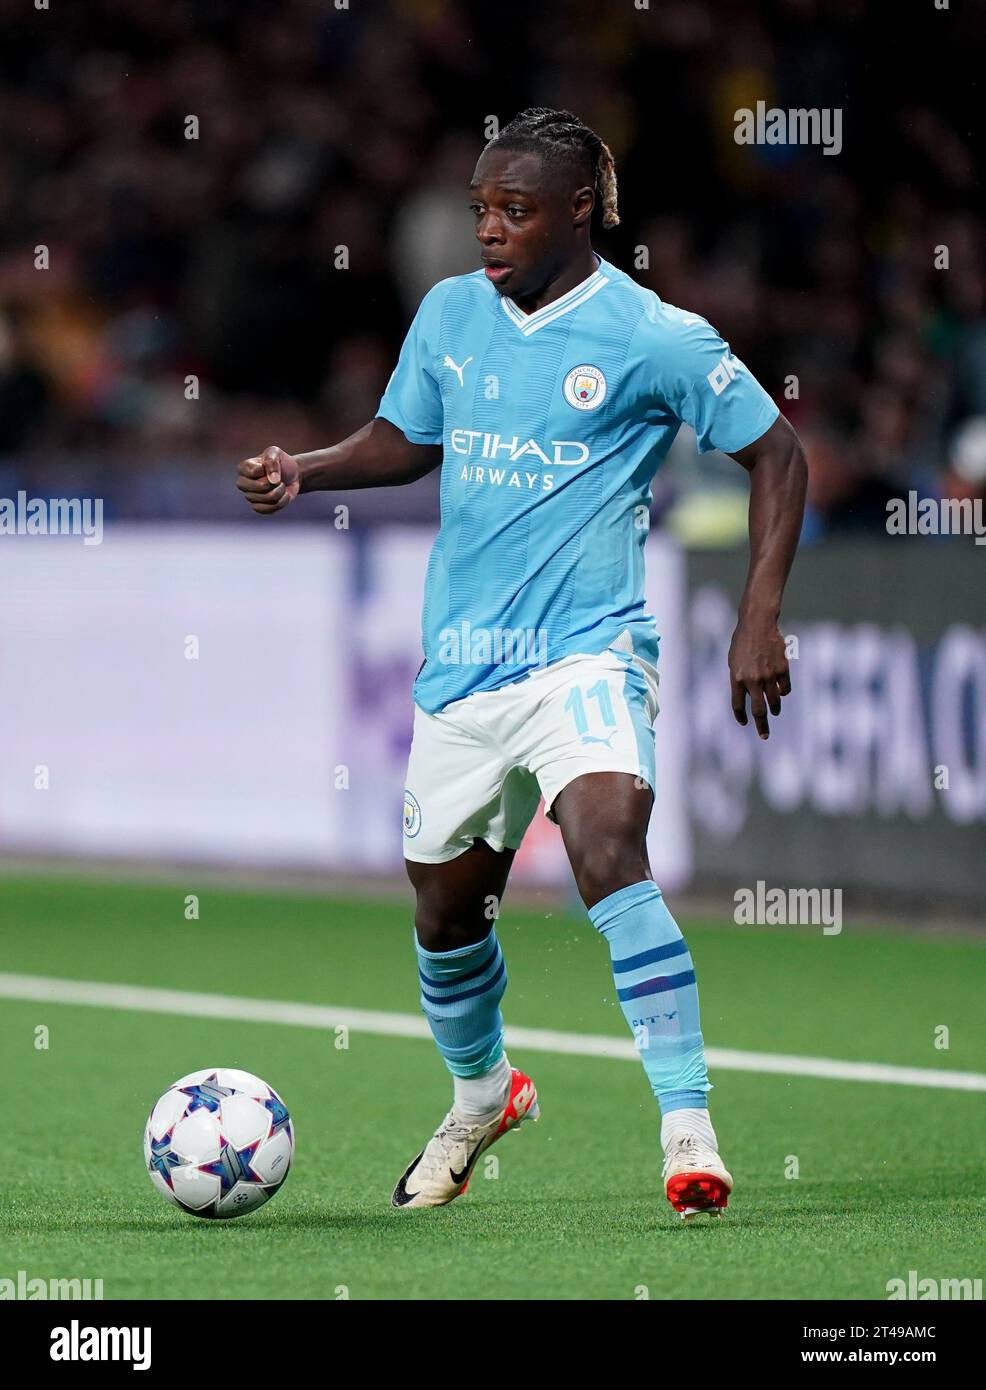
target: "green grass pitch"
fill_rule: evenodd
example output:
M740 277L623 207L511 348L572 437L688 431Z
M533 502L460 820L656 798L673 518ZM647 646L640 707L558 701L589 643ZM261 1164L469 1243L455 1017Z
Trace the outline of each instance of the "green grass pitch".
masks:
M889 1278L982 1278L984 1107L983 1094L722 1071L714 1074L713 1115L737 1188L725 1220L683 1226L662 1197L658 1116L640 1068L634 1062L512 1051L512 1060L531 1072L539 1088L543 1118L498 1144L499 1175L486 1177L481 1164L466 1196L439 1212L401 1213L388 1206L393 1182L444 1114L449 1081L430 1043L353 1032L342 1051L330 1031L0 999L0 1048L6 1085L0 1145L0 1277L102 1278L107 1298L424 1298L631 1299L885 1298ZM33 974L417 1013L409 907L381 901L22 877L0 879L0 970ZM696 961L708 1045L965 1071L986 1071L981 992L986 945L976 940L843 931L843 936L685 920L683 925ZM224 1223L197 1221L162 1202L143 1172L141 1136L151 1102L178 1076L209 1064L255 1071L283 1094L294 1117L298 1146L294 1170L276 1199L252 1216ZM603 944L581 915L513 909L508 900L499 925L511 980L504 1006L508 1024L625 1036ZM200 919L185 921L184 894L199 891ZM950 1028L949 1051L933 1046L939 1024ZM49 1029L48 1050L34 1047L39 1024Z

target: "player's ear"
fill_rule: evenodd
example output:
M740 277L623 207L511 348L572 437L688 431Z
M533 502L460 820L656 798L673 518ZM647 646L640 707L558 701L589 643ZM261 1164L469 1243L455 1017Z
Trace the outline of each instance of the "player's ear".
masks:
M572 202L572 208L573 226L581 226L588 222L595 204L595 192L589 185L576 190Z

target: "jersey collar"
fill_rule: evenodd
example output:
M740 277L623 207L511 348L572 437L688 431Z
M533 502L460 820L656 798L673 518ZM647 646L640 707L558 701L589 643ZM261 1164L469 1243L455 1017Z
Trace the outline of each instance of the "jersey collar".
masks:
M609 279L603 272L601 258L596 254L597 266L596 271L564 295L531 314L526 313L509 297L499 296L502 309L525 336L529 336L548 324L578 307L609 283Z

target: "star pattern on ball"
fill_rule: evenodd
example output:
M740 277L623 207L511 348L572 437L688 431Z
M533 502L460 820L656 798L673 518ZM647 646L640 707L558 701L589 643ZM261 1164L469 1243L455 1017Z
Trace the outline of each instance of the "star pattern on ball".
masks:
M289 1114L285 1105L277 1096L271 1093L271 1097L263 1103L270 1113L272 1117L270 1136L275 1135L290 1124Z
M259 1175L251 1168L251 1160L256 1153L261 1141L257 1140L239 1149L221 1134L220 1139L220 1151L218 1159L205 1163L195 1165L198 1171L219 1177L220 1183L220 1201L240 1181L256 1183L260 1180Z
M157 1173L172 1191L174 1190L171 1174L172 1169L181 1165L182 1160L173 1152L171 1145L173 1129L159 1140L151 1140L151 1155L148 1165L148 1171Z
M190 1097L190 1102L186 1108L188 1114L200 1108L215 1112L219 1110L222 1100L236 1094L235 1088L221 1086L218 1082L218 1074L214 1072L202 1082L179 1088L180 1092Z

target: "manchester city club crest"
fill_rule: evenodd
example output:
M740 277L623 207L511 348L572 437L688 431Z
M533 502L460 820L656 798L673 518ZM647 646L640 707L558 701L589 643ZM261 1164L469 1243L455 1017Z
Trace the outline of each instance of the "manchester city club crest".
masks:
M563 391L566 400L577 409L586 410L596 409L602 404L608 387L602 370L592 365L580 365L569 371L564 380Z
M421 813L419 804L414 796L410 791L406 790L404 794L403 823L403 831L406 838L414 838L418 833L421 826Z

